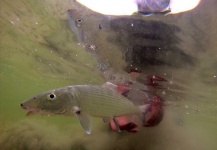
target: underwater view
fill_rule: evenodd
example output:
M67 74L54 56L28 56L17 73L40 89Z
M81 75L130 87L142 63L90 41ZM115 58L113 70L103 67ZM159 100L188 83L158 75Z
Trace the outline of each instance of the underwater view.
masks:
M148 11L143 11L130 15L114 15L115 11L106 4L110 11L100 12L105 10L101 8L95 11L90 7L91 2L84 5L82 0L32 0L0 0L0 150L184 150L217 150L217 141L217 35L216 0L201 0L197 7L189 11L167 14L174 10L168 6L170 0L165 0L160 11L156 5L151 5ZM120 9L126 8L122 2ZM146 0L147 4L154 2ZM96 7L97 3L92 2Z

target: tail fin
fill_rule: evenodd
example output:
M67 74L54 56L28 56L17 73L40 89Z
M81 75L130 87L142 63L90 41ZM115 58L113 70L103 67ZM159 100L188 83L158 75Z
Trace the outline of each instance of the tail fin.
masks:
M145 117L150 108L150 104L147 104L139 106L141 112L140 117L142 121L142 125L146 120L145 118L147 117Z

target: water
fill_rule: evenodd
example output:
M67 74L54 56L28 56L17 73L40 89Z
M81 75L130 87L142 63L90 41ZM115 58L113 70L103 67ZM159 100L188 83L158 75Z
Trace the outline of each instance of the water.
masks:
M216 67L217 63L216 42L217 32L216 28L217 22L215 15L216 0L204 1L193 11L173 16L156 16L145 18L138 17L130 18L117 17L108 19L108 26L103 17L79 6L70 4L68 0L60 1L33 1L27 0L11 1L1 0L0 5L0 84L0 149L118 149L151 149L156 150L160 149L175 150L183 149L200 150L206 149L213 150L217 148L216 140L217 136L217 93L217 72ZM119 80L127 76L125 71L131 67L139 68L147 75L157 75L169 80L164 85L166 89L158 90L157 94L165 99L165 114L162 122L157 127L145 128L137 134L124 133L120 134L111 132L108 126L98 119L94 119L94 125L93 134L89 136L85 135L75 117L53 116L37 116L26 117L25 112L19 106L20 102L42 91L73 84L101 84L111 78L111 74ZM96 55L77 44L76 37L68 26L66 11L73 7L90 13L84 13L84 20L90 24L84 28L88 33L86 41L97 46ZM105 77L99 69L97 60L103 60L102 64L107 63L112 69L105 73ZM132 51L126 63L123 55L130 46ZM102 29L99 30L99 21Z

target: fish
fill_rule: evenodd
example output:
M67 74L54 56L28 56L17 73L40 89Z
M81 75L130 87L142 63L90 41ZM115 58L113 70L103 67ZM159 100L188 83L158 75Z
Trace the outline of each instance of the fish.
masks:
M81 17L82 15L77 11L79 10L74 9L70 9L68 10L67 11L67 16L69 23L70 29L75 33L76 37L78 43L82 45L85 45L85 34L86 34L84 30L83 31L84 21L82 17Z
M91 117L99 117L104 119L102 120L108 120L112 117L115 122L115 117L122 116L138 114L142 120L145 117L141 117L147 113L150 105L148 104L137 106L132 102L128 99L113 89L112 83L108 82L102 85L76 85L68 86L43 92L39 94L28 99L20 104L22 108L28 111L27 115L34 114L40 112L44 112L48 114L54 114L74 116L75 115L80 123L86 134L91 134L91 127L92 129L91 121ZM115 125L119 130L118 124Z
M105 17L101 17L101 19L99 22L97 21L94 23L88 22L87 16L82 15L81 13L82 11L77 10L79 9L70 9L68 10L67 11L67 16L70 29L72 30L76 37L77 43L83 47L88 52L90 52L93 57L97 59L98 63L97 67L100 71L104 71L108 69L110 66L110 64L106 61L99 57L99 56L96 51L98 51L99 47L97 43L98 39L95 37L94 36L94 32L97 28L97 31L102 29L103 27L105 30L109 28L107 24L108 24L108 20L107 22Z

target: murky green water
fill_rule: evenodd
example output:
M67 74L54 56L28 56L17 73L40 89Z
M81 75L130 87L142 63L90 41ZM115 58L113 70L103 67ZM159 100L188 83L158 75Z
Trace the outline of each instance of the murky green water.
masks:
M40 1L22 0L15 1L9 0L1 0L0 5L0 122L0 149L66 149L100 149L143 149L158 150L160 149L171 150L187 149L192 150L202 150L206 149L213 150L217 149L217 116L217 71L216 67L217 63L216 41L217 35L215 9L216 1L203 2L198 8L191 12L173 16L162 17L162 16L143 18L143 20L154 21L168 24L170 27L177 26L165 37L170 37L173 32L176 40L164 40L172 45L169 49L179 49L194 58L192 64L188 63L182 55L170 51L164 55L156 55L167 64L176 64L174 65L158 65L145 62L141 67L146 74L156 74L163 77L169 81L166 85L167 90L161 90L157 93L165 99L165 115L163 120L160 125L152 128L144 128L139 134L121 133L123 134L114 133L108 130L108 125L103 124L101 120L94 119L94 127L92 135L85 135L75 118L60 116L37 116L26 117L25 112L19 106L22 101L41 91L74 84L103 84L106 80L97 67L97 60L81 46L76 43L76 38L68 26L66 14L65 11L77 5L71 6L69 1L49 0ZM122 52L132 43L141 42L139 41L133 41L133 36L129 36L127 26L122 27L126 32L118 34L114 34L122 24L117 17L113 22L113 26L99 32L96 26L100 19L92 15L92 17L87 17L89 24L86 28L89 32L89 42L94 42L99 48L97 52L99 56L107 62L114 68L121 72L125 64L123 60ZM157 44L161 45L161 41L153 44ZM152 41L147 44L153 45ZM82 11L89 12L87 9ZM139 28L135 31L143 28Z

